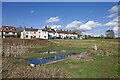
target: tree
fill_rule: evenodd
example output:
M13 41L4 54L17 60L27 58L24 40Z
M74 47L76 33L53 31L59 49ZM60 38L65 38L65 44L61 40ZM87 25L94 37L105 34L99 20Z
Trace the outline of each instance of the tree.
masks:
M78 35L81 35L82 31L77 29L73 30L72 29L72 33L74 33Z
M89 35L88 34L88 38L91 38L93 36Z
M104 35L100 35L100 38L104 38Z
M23 31L23 27L19 26L21 27L16 28L17 36L19 39L22 31Z

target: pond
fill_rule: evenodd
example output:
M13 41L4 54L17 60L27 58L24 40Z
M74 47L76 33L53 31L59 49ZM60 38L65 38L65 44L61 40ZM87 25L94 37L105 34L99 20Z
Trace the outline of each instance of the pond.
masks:
M68 58L71 57L81 54L86 54L88 52L71 52L73 53L63 54L58 54L50 56L42 57L37 57L25 59L25 61L29 63L30 64L38 65L43 64L44 64L55 61ZM20 61L24 59L16 59L16 61ZM55 53L55 51L50 52L53 53ZM47 53L51 53L49 52L44 52ZM64 51L66 50L61 50Z

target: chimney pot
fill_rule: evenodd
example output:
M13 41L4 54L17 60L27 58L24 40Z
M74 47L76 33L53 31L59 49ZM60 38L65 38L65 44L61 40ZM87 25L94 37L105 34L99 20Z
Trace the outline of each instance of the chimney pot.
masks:
M25 26L24 29L26 28Z
M31 29L33 29L32 26Z

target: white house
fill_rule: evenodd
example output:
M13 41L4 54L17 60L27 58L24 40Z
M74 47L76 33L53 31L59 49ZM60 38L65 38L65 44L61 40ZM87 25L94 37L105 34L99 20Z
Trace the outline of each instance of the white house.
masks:
M77 38L77 34L71 32L71 29L70 31L66 30L68 31L63 30L65 31L59 30L58 30L50 28L44 27L46 28L40 29L33 29L32 27L30 28L25 28L25 26L23 32L21 32L21 39L26 39L37 38L46 39L50 39L54 37L56 37L54 38L59 37L64 39L65 38L69 38L73 39Z
M46 30L38 29L33 29L32 27L30 28L25 28L25 26L23 32L21 32L21 39L28 39L35 38L48 39L48 32Z
M63 31L61 30L63 29L57 31L57 37L66 38L70 38L74 39L78 37L78 35L74 33L72 33L70 29L70 31L67 30L66 32L65 30Z

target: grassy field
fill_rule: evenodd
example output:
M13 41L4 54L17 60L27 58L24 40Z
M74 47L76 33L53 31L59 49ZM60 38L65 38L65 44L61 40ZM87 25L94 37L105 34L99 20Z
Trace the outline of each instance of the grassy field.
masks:
M54 46L44 46L34 47L30 47L28 48L34 52L32 53L21 54L23 55L21 56L28 57L41 57L46 56L53 55L55 54L42 54L38 53L38 52L46 50L47 51L52 51L57 50L55 51L64 50L68 50L70 52L73 52L69 50L72 50L81 52L84 51L88 51L87 56L95 57L96 58L95 60L91 60L85 61L85 59L84 58L78 59L75 57L69 58L71 59L66 59L65 61L61 61L57 63L48 65L40 66L30 69L31 70L36 71L38 70L36 69L44 68L50 70L51 70L51 71L50 75L52 72L52 70L56 69L58 69L56 70L62 73L60 74L66 75L65 78L115 78L119 76L118 73L120 70L118 68L119 64L118 63L118 46L119 44L117 39L96 39L80 40L76 40L70 39L72 40L64 39L57 39L53 40L50 40L48 41L53 42L58 45ZM98 49L105 51L107 51L113 54L114 55L107 56L109 55L101 55L89 54L93 48L93 47L96 43ZM60 54L65 54L69 52L63 52L64 53L59 52L57 53ZM28 69L28 70L26 72L30 70ZM37 75L36 75L36 76L40 77ZM35 75L34 73L33 76Z
M92 56L96 58L96 60L92 61L84 61L81 59L78 60L73 58L69 59L65 61L62 61L58 63L50 65L47 65L44 67L49 68L55 68L59 69L63 72L70 74L72 78L113 78L118 77L118 43L117 41L119 40L114 39L110 40L112 39L92 39L88 40L49 40L52 41L57 42L57 43L62 45L64 46L68 46L68 45L81 48L88 48L86 49L91 50L93 45L96 44L98 48L99 49L109 51L114 55L110 56L106 56L105 54L105 56L89 54L87 55Z
M34 53L25 53L25 54L22 54L23 57L44 57L44 56L52 56L52 55L56 55L56 54L68 54L68 53L72 53L72 52L83 52L83 51L88 51L88 49L85 48L79 48L79 47L68 47L68 46L39 46L39 47L30 47L29 49L32 51L34 51ZM53 53L53 54L42 54L43 52L42 51L56 51L56 53ZM66 52L60 52L61 50L66 50ZM41 52L40 51L41 51Z
M47 65L44 67L49 68L56 68L60 70L62 71L60 72L66 72L66 74L71 74L71 78L111 78L109 77L113 78L117 77L118 73L118 69L117 58L108 56L98 56L94 55L95 58L96 56L96 60L92 61L88 61L78 60L71 59L64 61L62 61L58 63L51 65Z

